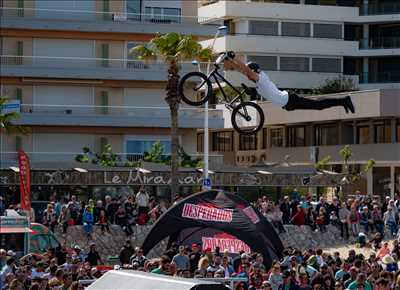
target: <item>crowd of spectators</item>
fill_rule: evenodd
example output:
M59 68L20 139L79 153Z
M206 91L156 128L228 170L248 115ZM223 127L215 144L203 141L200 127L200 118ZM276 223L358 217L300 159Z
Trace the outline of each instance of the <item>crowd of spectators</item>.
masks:
M339 201L337 197L333 197L329 203L324 197L320 197L318 202L312 202L311 194L303 198L296 194L291 198L285 196L281 202L274 202L265 196L257 200L255 205L259 210L275 227L279 233L285 232L283 225L287 224L291 224L300 226L305 225L310 226L314 231L326 232L326 226L330 224L340 228L341 237L347 238L351 235L357 238L361 236L367 237L373 234L379 234L382 238L387 234L395 236L398 230L399 218L400 199L391 199L388 195L383 202L379 198L363 197L350 198L345 201Z
M106 196L104 200L81 202L72 195L70 200L63 199L49 203L42 216L43 222L53 230L57 227L63 231L67 231L68 227L76 224L83 225L89 239L93 225L99 225L104 233L108 232L110 223L120 225L128 237L119 254L120 267L159 274L188 278L242 278L243 281L235 283L235 289L302 290L329 290L338 289L361 290L384 289L400 289L400 248L397 238L387 243L384 238L392 238L396 236L399 222L399 213L400 199L386 198L382 201L376 198L358 197L341 202L334 196L330 202L321 197L316 203L311 200L311 196L301 197L295 193L290 199L287 195L279 202L274 202L266 197L259 198L254 204L279 232L286 232L285 225L289 224L310 226L315 232L325 232L327 225L331 224L340 228L341 236L345 239L353 235L361 246L368 244L375 250L367 257L350 250L346 256L337 252L329 253L317 248L302 251L291 248L284 249L283 259L274 261L271 268L265 268L262 254L241 252L235 255L219 249L203 249L202 244L180 245L174 243L158 258L146 259L142 249L131 244L129 225L153 222L168 208L166 204L156 202L141 188L138 194L117 199ZM30 254L20 259L15 259L13 251L0 250L0 290L55 289L83 289L84 284L77 282L99 278L107 267L100 266L106 263L97 251L95 244L91 242L89 251L85 252L76 246L71 249L64 246L56 249L50 249L44 255Z
M43 211L38 214L31 214L35 217L30 220L39 222L46 226L53 232L58 230L65 234L69 226L78 225L82 225L85 232L90 241L94 226L99 226L103 233L110 233L110 225L119 225L128 236L133 235L133 227L136 225L142 225L155 222L161 214L167 210L169 204L164 200L157 200L146 192L142 186L136 194L126 195L118 197L113 197L106 195L104 199L93 200L92 198L87 201L78 199L76 195L71 195L70 199L63 196L57 199L54 195ZM6 207L0 198L0 211L4 211ZM8 208L19 210L19 205L9 205ZM178 195L175 199L179 199Z
M101 277L104 271L98 266L104 263L96 249L96 245L92 243L87 254L76 245L72 250L62 246L55 249L50 248L47 252L42 255L41 254L31 253L21 258L17 258L12 250L6 251L0 248L0 290L73 290L84 289L85 284L82 281L92 280Z

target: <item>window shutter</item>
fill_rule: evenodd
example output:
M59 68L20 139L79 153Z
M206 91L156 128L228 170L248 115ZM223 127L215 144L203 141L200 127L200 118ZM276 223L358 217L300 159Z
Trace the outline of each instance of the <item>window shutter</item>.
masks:
M24 17L24 0L17 0L17 8L18 8L17 12L17 16L20 17Z
M16 136L15 139L15 149L18 153L19 150L22 150L22 137L20 136Z
M103 0L103 19L106 20L111 20L112 18L110 12L109 14L110 10L110 0Z
M108 91L101 91L101 98L100 102L101 108L101 113L104 114L108 114Z
M109 44L101 44L101 50L102 66L104 67L108 67L109 65Z
M100 151L102 152L104 151L106 146L108 143L108 139L105 137L100 137Z
M16 99L20 101L22 104L22 88L16 88Z

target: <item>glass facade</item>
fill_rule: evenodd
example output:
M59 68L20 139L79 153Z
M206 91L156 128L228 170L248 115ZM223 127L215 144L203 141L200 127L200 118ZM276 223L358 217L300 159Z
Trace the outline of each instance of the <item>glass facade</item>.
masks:
M126 8L127 14L128 12L127 18L131 20L141 20L141 15L142 9L141 11L142 0L126 0Z
M305 127L303 126L296 126L292 127L288 127L287 130L287 146L289 147L293 147L306 146L305 137Z
M239 135L239 150L245 151L248 150L257 150L257 135Z
M335 124L327 124L325 125L320 125L315 127L315 136L316 146L333 145L337 145L339 141L338 138L338 126Z
M358 126L357 129L357 144L369 144L370 142L370 134L371 134L369 126Z
M391 143L391 122L389 121L381 121L383 122L375 123L374 126L374 142L377 143Z
M152 148L153 144L157 142L158 141L164 146L164 150L163 153L166 154L170 154L171 152L171 142L169 141L160 141L155 139L153 140L127 140L126 143L126 153L133 154L143 154L144 152L148 152Z
M217 151L226 152L233 151L233 132L231 131L229 132L213 132L212 135L212 151Z

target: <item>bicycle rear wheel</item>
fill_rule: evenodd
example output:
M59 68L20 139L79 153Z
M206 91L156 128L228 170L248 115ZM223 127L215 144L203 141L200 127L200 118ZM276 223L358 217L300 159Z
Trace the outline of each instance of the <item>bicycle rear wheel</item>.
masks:
M243 102L234 107L232 112L231 119L232 124L235 130L241 134L247 135L251 135L256 133L263 127L264 121L264 114L260 106L252 102Z
M178 85L178 92L184 102L190 105L195 106L199 106L207 102L212 93L212 85L210 81L206 75L200 72L190 72L182 77L182 78Z

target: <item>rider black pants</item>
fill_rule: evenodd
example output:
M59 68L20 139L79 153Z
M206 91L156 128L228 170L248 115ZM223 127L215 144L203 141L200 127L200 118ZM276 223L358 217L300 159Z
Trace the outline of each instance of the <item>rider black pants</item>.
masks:
M288 102L283 108L287 110L287 111L300 110L321 110L332 107L339 106L343 106L344 104L344 98L336 98L316 99L318 100L301 97L296 94L291 94L290 93Z

